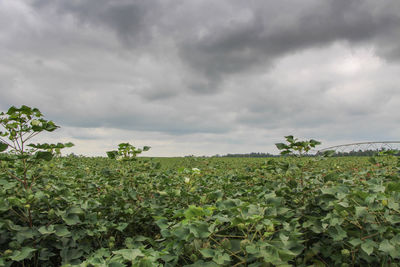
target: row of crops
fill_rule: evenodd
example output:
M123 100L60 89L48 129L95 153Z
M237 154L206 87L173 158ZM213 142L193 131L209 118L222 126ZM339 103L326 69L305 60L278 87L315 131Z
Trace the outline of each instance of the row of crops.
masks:
M3 171L0 177L0 266L262 266L398 266L400 262L400 188L398 160L392 156L369 158L296 158L266 159L216 158L202 159L190 158L142 159L133 163L101 158L71 157L42 161L32 172L41 172L32 187L24 191L22 184Z
M38 109L24 106L10 108L7 113L0 113L0 234L0 266L202 266L400 266L400 164L398 158L389 154L370 158L284 157L272 159L228 158L138 158L135 156L151 147L136 148L128 143L121 143L116 151L107 151L108 158L61 157L61 150L74 144L34 144L31 139L42 132L52 132L59 128L54 122L46 120ZM285 136L287 144L276 144L283 154L303 154L320 143L316 140L300 141L292 136Z

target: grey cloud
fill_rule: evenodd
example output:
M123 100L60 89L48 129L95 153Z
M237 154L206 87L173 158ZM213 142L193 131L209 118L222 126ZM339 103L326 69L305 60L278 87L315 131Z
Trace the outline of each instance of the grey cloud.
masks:
M100 127L139 131L162 132L174 135L184 135L196 133L212 133L221 134L229 132L232 128L231 126L227 125L215 123L215 121L210 122L198 121L186 121L174 116L173 117L165 116L162 118L156 116L141 114L137 114L136 116L128 115L124 116L120 114L115 114L115 116L109 116L102 114L97 116L85 116L77 117L79 116L67 117L58 115L54 118L63 121L65 126L96 128Z
M298 2L288 1L246 1L246 5L241 1L205 1L200 3L189 1L110 1L102 0L77 2L71 1L50 1L38 0L35 5L39 7L49 6L54 7L62 14L66 13L75 16L83 23L106 26L115 31L122 41L133 47L139 46L145 49L150 44L164 41L171 38L177 47L181 59L197 74L197 78L185 82L187 87L197 93L211 93L216 91L225 75L248 72L255 68L268 69L275 59L283 55L293 53L303 49L326 45L336 41L348 41L349 43L372 42L377 46L377 51L383 56L392 57L400 54L400 47L396 41L399 37L400 21L400 5L397 0L391 0L382 2L354 0L305 1Z
M191 143L202 152L213 146L223 150L214 152L255 151L264 143L272 144L287 134L342 140L385 136L394 137L400 132L396 127L400 97L398 93L400 46L400 3L396 0L379 1L365 0L244 1L240 0L225 1L205 0L200 1L170 0L129 1L93 0L82 1L44 0L18 1L0 1L0 77L0 107L3 111L11 105L26 104L40 108L48 118L69 129L86 129L85 133L65 133L77 139L93 140L93 145L112 136L111 132L122 128L128 137L131 132L143 136L163 136L165 151L174 145L187 152ZM90 135L90 129L101 129L101 133ZM184 145L179 146L180 140L185 140Z
M152 101L163 100L171 98L175 96L177 96L178 93L172 90L164 90L160 91L152 90L148 90L142 94L143 98L147 100Z
M292 3L293 9L299 8L303 11L286 21L284 20L272 26L268 25L276 19L272 14L271 19L265 18L265 9L254 7L252 19L238 25L232 24L225 27L216 27L207 38L186 43L182 47L182 55L195 70L199 70L212 80L219 79L221 75L245 71L254 66L265 67L281 56L289 53L293 53L299 50L312 47L326 45L336 41L347 41L351 43L357 43L369 41L376 42L378 54L382 44L384 50L390 46L390 51L398 51L399 47L391 42L383 43L384 39L389 39L400 31L400 12L393 10L388 12L385 8L377 10L375 2L357 1L336 1L319 2L305 8L299 5L304 3ZM268 6L272 3L263 2ZM392 6L396 3L391 0Z
M158 17L154 13L155 7L159 6L159 1L155 0L141 1L132 1L128 0L118 1L103 0L75 1L66 1L58 0L54 1L42 0L35 0L32 5L39 10L53 10L62 16L73 16L81 25L89 25L93 27L105 27L116 32L123 42L130 46L136 46L140 44L146 45L151 34L151 19Z
M380 90L375 90L366 96L360 95L355 97L350 95L342 94L340 98L333 98L329 93L332 88L325 90L308 90L306 95L303 90L281 90L284 88L280 87L271 90L268 95L260 95L255 97L248 103L244 105L245 108L236 118L237 123L243 125L254 128L267 129L288 129L292 128L301 133L305 130L313 136L321 136L335 138L345 138L357 140L357 138L373 138L377 136L385 136L387 129L393 128L393 120L396 116L392 113L389 117L385 112L391 99L400 99L400 92L394 92L389 88L380 88ZM393 106L388 108L393 111Z

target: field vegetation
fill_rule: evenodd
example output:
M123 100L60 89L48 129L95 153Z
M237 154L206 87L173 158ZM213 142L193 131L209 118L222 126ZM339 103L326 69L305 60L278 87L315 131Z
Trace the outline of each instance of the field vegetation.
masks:
M44 120L39 112L23 108L3 115L3 125L14 124L2 132L0 171L0 266L238 266L400 266L400 164L397 156L387 155L368 157L325 158L321 157L238 158L138 158L133 156L150 148L137 149L126 143L110 154L111 158L102 157L58 156L60 150L73 144L38 144L22 147L16 144L33 133L56 129L55 123ZM21 129L25 129L27 134L19 134Z

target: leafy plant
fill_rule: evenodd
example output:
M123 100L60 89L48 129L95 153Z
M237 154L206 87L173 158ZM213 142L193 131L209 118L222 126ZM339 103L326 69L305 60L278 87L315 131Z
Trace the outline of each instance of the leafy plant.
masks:
M0 202L0 211L4 213L0 218L0 227L7 225L9 232L4 235L4 231L0 230L0 243L7 241L10 237L14 237L9 243L9 248L5 251L3 256L11 260L6 262L0 257L0 266L10 266L11 262L22 262L33 257L37 261L39 256L37 243L40 239L37 235L39 227L43 225L36 225L40 222L43 211L38 204L46 195L37 184L39 184L43 174L43 169L48 166L43 163L51 161L56 154L60 155L61 149L73 146L72 143L44 144L32 144L30 142L34 137L43 132L52 132L59 127L52 121L44 119L42 113L36 108L32 108L24 105L19 108L13 107L9 108L6 113L0 112L0 183L1 187L0 194L2 199ZM29 243L24 241L28 239L32 239Z
M399 154L399 150L393 149L388 149L386 150L387 149L379 151L378 155L383 156L394 156Z
M24 105L19 108L12 107L5 113L0 113L0 124L4 130L0 132L0 153L1 168L5 172L11 177L21 183L23 189L27 191L32 189L36 179L40 177L40 173L31 171L35 165L39 164L43 161L50 161L53 157L55 152L60 154L60 149L67 147L72 147L73 143L43 144L31 144L27 142L44 131L51 132L59 128L55 123L44 119L42 113L36 108L31 108ZM31 206L29 203L24 206L27 210L27 215L23 212L19 213L28 223L31 228L32 226Z
M277 143L275 144L277 148L281 151L280 153L281 155L296 154L299 156L303 155L311 150L311 148L315 148L316 146L321 144L322 143L313 139L306 141L300 141L292 135L288 135L290 136L285 136L285 138L287 142L287 144L283 143Z
M28 177L29 171L34 165L38 164L43 160L48 161L52 159L55 153L60 155L60 149L68 147L72 147L73 143L43 144L29 144L28 141L39 134L44 131L51 132L59 128L53 121L44 120L42 113L36 108L31 108L24 105L19 108L12 107L5 113L0 113L0 124L4 130L0 132L0 152L9 152L0 154L1 161L7 161L11 163L7 165L2 164L3 169L12 177L20 182L25 189L31 189L36 177L35 175Z
M135 147L129 143L120 143L118 146L118 150L110 151L106 152L109 159L114 159L127 161L131 161L136 159L136 156L144 151L148 151L151 147L147 146L145 146L141 149Z
M23 158L29 163L38 151L56 153L55 148L62 149L63 145L25 144L29 151L22 153L12 149L13 142L3 135L0 180L0 267L23 266L194 266L400 266L400 197L399 158L382 154L377 164L371 164L367 158L347 157L343 158L335 157L317 161L298 157L283 157L266 161L261 158L155 158L142 165L99 157L93 158L75 156L35 159L25 176L29 179L36 177L32 188L25 189L24 184L11 176L23 177ZM137 154L123 151L130 147L124 145L114 155L130 159ZM33 221L29 225L29 215Z
M39 166L44 172L30 194L34 197L31 201L28 195L20 194L20 185L6 174L0 174L0 266L141 266L312 266L396 266L400 264L400 235L398 230L400 223L400 182L398 174L397 157L381 156L382 165L369 164L368 158L344 157L327 158L322 161L313 161L308 158L281 157L265 163L265 159L245 158L158 158L152 160L161 164L162 168L134 168L125 162L98 157L94 158L69 156L54 159ZM34 223L32 229L13 211L20 211L28 203L34 207L33 214ZM304 183L299 183L299 177L304 177Z

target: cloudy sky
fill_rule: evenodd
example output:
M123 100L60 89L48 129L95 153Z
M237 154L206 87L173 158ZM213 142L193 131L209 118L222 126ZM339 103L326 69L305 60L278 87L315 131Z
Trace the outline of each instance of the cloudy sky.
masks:
M23 104L38 108L61 127L57 132L40 137L37 141L72 141L76 146L68 152L87 155L103 155L121 142L129 142L140 147L148 144L152 149L145 155L160 156L209 155L231 153L262 152L277 153L274 143L283 141L283 136L290 134L307 139L313 138L323 142L322 147L356 141L400 140L400 0L394 0L281 0L277 1L205 0L0 0L0 111Z

